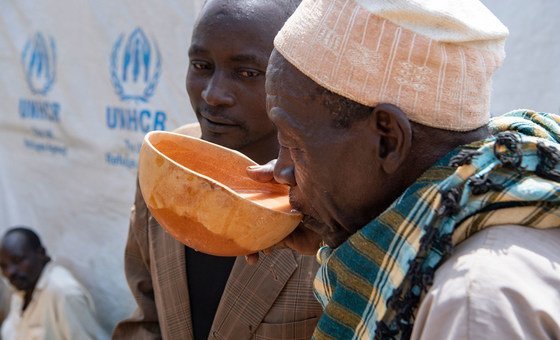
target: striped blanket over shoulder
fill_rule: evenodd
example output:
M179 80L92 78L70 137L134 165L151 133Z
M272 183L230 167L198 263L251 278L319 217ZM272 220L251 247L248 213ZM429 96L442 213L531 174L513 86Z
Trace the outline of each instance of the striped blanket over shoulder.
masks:
M324 247L317 253L321 266L314 282L315 294L325 309L314 334L314 339L409 339L414 322L414 316L423 294L431 285L434 273L456 245L481 229L496 225L515 224L535 228L554 228L560 225L560 116L525 110L518 110L493 119L489 125L492 137L454 150L429 169L384 212L335 249Z

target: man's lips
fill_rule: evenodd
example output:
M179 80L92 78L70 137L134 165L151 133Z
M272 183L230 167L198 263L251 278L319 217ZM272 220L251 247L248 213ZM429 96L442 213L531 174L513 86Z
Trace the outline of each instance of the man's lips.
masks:
M227 133L233 128L235 128L239 125L235 123L220 116L214 116L205 112L200 112L200 124L203 131L208 131L212 133L221 134Z
M9 280L13 287L20 288L24 286L26 282L27 281L23 278L19 277L14 277L16 278L12 278Z
M289 193L289 200L290 204L294 210L299 212L304 215L302 222L305 225L309 228L319 233L320 234L333 232L332 228L320 220L319 215L313 207L306 206L299 201L297 197L297 194L292 187Z
M290 189L289 194L289 202L293 210L300 212L303 214L305 214L304 208L302 204L296 199L296 195L293 191L293 189Z
M236 123L229 120L223 117L215 115L212 114L201 110L200 114L202 118L203 118L210 123L217 125L222 125L233 126L237 125Z

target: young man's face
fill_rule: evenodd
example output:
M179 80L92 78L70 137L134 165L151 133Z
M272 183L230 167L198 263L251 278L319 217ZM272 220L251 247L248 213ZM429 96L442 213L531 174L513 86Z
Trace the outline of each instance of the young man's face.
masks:
M277 128L280 150L274 173L276 180L290 186L290 202L294 207L313 219L306 226L319 233L327 244L335 247L373 218L381 200L384 184L376 157L378 151L367 119L353 123L349 128L337 127L331 112L322 101L316 84L288 63L278 52L274 51L271 57L267 75L266 89L267 95L268 115Z
M189 67L186 82L187 91L193 108L200 123L203 139L234 149L240 149L276 134L274 127L267 117L265 101L265 74L274 37L281 25L280 18L274 18L276 9L269 9L265 6L255 6L254 11L261 15L248 15L246 10L236 8L228 1L210 1L203 9L201 16L194 29L189 54Z

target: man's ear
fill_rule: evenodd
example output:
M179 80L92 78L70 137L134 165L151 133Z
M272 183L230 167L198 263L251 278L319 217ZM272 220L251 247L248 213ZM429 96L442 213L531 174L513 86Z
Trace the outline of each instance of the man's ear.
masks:
M412 131L410 122L405 113L399 108L393 104L381 103L376 106L373 111L371 117L372 121L372 125L379 140L378 156L381 161L382 168L388 174L394 173L408 157L410 151L412 139Z

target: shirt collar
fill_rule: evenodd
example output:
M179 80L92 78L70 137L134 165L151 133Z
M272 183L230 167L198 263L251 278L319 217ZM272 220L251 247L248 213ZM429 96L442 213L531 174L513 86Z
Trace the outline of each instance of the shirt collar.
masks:
M42 271L35 287L34 291L38 291L43 290L46 286L48 282L49 277L53 267L52 261L49 261L44 267Z

